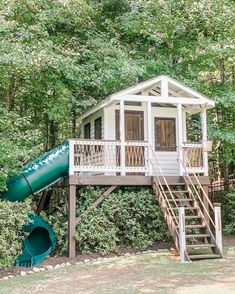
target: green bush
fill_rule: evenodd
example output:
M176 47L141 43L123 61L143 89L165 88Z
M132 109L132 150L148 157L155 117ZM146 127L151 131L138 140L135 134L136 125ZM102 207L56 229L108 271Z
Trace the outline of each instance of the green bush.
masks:
M235 233L235 190L231 190L231 191L221 193L217 198L216 200L217 202L221 202L222 206L221 208L222 210L222 215L223 233L226 235L234 235Z
M17 257L21 252L22 246L22 241L26 234L22 231L23 226L27 224L29 220L28 217L28 213L30 210L30 202L28 201L22 202L18 202L0 201L0 267L12 265Z
M55 233L57 244L57 253L60 254L67 252L68 248L67 244L68 232L68 215L65 203L61 202L52 212L42 212L40 216L45 220L52 226Z
M163 240L169 237L167 228L154 194L151 189L145 189L131 189L119 190L111 195L103 202L101 206L87 216L77 229L76 238L79 248L83 252L89 252L94 251L101 254L106 254L110 252L117 251L119 247L123 245L135 248L145 248L152 245L157 240ZM92 198L91 202L86 198L86 204L93 202L93 196L98 194L97 189L90 187L86 192L86 196Z
M79 250L83 253L87 253L96 252L103 255L112 252L117 252L122 245L134 248L146 248L158 240L166 240L170 236L164 219L156 200L156 197L151 189L139 189L119 189L112 193L107 199L103 201L101 205L87 215L81 223L77 226L76 235L76 239ZM64 253L67 249L67 215L64 205L60 204L57 210L52 213L47 218L55 230L59 246L59 253ZM77 198L77 216L81 215L102 193L102 189L93 187L89 187L81 191Z

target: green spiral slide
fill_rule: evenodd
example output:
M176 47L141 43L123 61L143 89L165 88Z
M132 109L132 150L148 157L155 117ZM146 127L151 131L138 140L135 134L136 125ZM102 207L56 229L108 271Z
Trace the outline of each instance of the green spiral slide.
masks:
M69 145L67 140L65 143L50 151L44 154L37 159L24 166L19 174L11 177L7 182L7 189L5 193L0 194L0 199L10 201L22 201L30 195L34 195L42 191L68 175L69 163ZM56 242L55 235L50 225L39 216L31 214L29 217L31 222L24 228L28 235L23 242L23 252L16 260L16 266L25 266L29 267L37 264L43 261L56 247Z

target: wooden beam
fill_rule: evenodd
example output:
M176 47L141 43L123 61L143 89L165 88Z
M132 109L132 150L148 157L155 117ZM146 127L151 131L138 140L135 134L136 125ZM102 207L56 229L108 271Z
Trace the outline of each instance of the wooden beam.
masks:
M152 177L146 176L86 176L74 175L69 178L70 184L81 186L93 185L102 186L110 186L114 185L127 186L151 186L152 184Z
M209 177L207 176L197 176L198 179L202 186L203 185L209 185L210 183ZM198 185L198 183L195 177L193 176L191 176L191 180L194 185ZM186 184L191 185L191 183L187 176L186 176L184 180L185 180Z
M68 240L69 258L74 258L76 255L76 244L75 240L76 226L76 185L70 185L69 190L69 218L68 225L69 223L68 234L69 237Z
M46 203L49 204L52 192L52 189L48 189L47 191L47 189L43 191L36 210L36 214L38 214L39 215L44 208L45 210Z
M120 96L126 95L133 94L133 91L135 91L135 93L142 92L140 91L145 90L151 87L152 87L159 82L160 82L163 76L159 76L152 79L145 81L127 89L119 92ZM111 99L113 100L116 95L117 94L113 94L112 96L111 94Z
M175 97L165 96L156 96L136 95L131 95L121 96L117 95L112 98L118 101L127 101L144 102L161 103L175 104L192 105L211 105L210 103L206 103L205 101L198 98Z
M94 203L82 214L76 219L76 225L80 224L84 219L87 215L87 214L93 210L105 199L118 187L116 186L112 186L108 188Z
M187 94L187 92L193 96L197 97L203 100L205 101L203 102L207 102L210 101L210 100L202 95L198 92L192 89L187 86L186 86L171 78L170 79L168 78L170 83L174 85L179 88L180 88L180 91L184 90Z
M162 97L166 97L170 96L168 94L168 81L167 77L163 76L161 80L161 95Z
M69 178L70 185L85 186L91 185L98 186L111 186L115 185L122 186L152 186L153 177L151 176L127 176L129 175L123 176L88 176L74 175ZM167 183L171 185L180 183L184 182L183 178L180 176L165 176ZM209 177L207 176L198 176L199 181L203 185L209 185ZM191 176L191 179L194 184L198 184L194 176ZM162 176L158 176L158 177L160 181L164 186L164 180ZM188 184L192 183L188 181L184 181Z

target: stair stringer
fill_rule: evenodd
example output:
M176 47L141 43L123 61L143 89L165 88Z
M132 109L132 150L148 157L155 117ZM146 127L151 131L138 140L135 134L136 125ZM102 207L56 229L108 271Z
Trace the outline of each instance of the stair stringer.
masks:
M177 250L179 253L179 233L175 224L174 219L171 215L170 211L159 187L156 182L156 180L154 177L153 182L153 189L155 193L156 197L162 212L167 224L169 231L170 231L174 241Z

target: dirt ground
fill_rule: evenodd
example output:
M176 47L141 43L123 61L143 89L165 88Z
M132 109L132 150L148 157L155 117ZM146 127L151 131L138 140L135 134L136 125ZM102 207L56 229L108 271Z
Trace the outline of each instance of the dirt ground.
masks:
M139 293L176 294L235 294L235 249L227 253L225 259L207 260L199 261L188 264L180 264L175 257L166 256L155 254L146 254L121 257L116 257L93 263L71 266L61 269L29 275L22 277L16 277L9 280L0 282L0 294L10 293L19 294L66 294L81 294L106 294L110 293L115 294L119 293L130 294Z
M96 259L102 256L99 256L101 255L95 253L89 254L81 254L77 253L76 257L71 259L66 255L59 256L55 256L55 255L48 258L42 263L36 267L43 267L49 265L55 266L55 265L64 263L68 262L72 264L74 264L77 262L83 261L86 259ZM120 248L119 249L118 253L111 253L105 256L106 257L111 257L119 255L120 256L124 255L126 253L134 253L146 250L152 250L167 249L174 248L174 244L173 241L167 242L157 241L151 247L142 250L125 247L124 246ZM13 266L12 266L0 269L0 278L10 275L18 275L21 271L30 270L30 268L19 267ZM235 245L235 240L234 243Z

